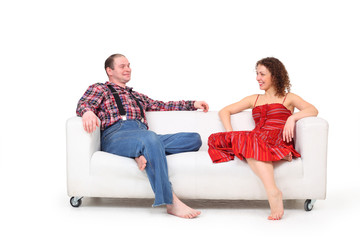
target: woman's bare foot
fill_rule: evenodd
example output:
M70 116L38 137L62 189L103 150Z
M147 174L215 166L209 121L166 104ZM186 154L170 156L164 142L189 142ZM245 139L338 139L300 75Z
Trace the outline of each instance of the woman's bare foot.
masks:
M283 216L284 212L282 196L282 192L280 190L276 190L268 194L268 199L270 206L271 210L271 214L268 218L268 220L280 220Z
M291 162L292 160L292 154L291 151L288 155L283 158L285 160Z
M167 205L167 213L180 217L189 219L194 218L201 214L201 212L191 208L183 203L180 199L178 199L176 195L173 192L173 204L171 204Z
M142 171L145 169L147 161L143 155L140 156L135 158L136 163L137 161L138 168Z

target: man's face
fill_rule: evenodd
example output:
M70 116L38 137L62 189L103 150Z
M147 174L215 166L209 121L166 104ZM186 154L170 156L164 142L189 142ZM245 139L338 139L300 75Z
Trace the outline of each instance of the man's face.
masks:
M116 57L114 60L114 69L108 68L107 67L107 72L109 76L110 81L120 85L121 86L125 87L125 84L130 81L131 77L131 71L130 64L126 57Z

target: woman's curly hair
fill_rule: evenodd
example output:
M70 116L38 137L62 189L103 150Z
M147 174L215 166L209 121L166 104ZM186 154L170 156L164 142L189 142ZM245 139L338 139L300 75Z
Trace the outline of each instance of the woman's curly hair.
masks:
M272 78L273 83L276 89L276 95L281 97L286 95L286 91L290 92L291 85L287 70L286 69L282 62L276 58L272 57L268 57L260 60L256 63L256 68L259 64L264 66L270 71Z

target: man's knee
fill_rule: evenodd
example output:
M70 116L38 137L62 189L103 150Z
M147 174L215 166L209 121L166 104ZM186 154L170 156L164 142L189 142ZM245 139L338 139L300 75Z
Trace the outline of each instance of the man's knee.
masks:
M194 146L194 150L196 151L199 150L202 145L202 142L200 134L196 133L188 133L190 134L190 138L192 141L192 145Z
M179 136L182 142L182 144L181 144L186 150L187 151L195 151L199 150L202 145L202 141L200 136L198 133L192 132L185 132L183 133L179 133Z

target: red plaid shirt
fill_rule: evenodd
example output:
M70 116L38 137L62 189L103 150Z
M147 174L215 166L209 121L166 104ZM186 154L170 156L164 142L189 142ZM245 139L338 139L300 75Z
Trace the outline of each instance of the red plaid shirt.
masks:
M154 100L145 95L132 90L130 87L123 88L111 82L106 82L105 84L101 83L97 83L90 86L88 88L77 104L76 114L81 117L86 111L93 111L98 116L101 121L101 129L103 130L122 119L121 117L113 95L107 85L112 85L119 94L122 103L126 112L128 120L142 120L140 109L135 100L131 95L130 92L138 99L144 111L169 111L192 110L197 110L194 106L194 101L175 101L163 102ZM148 126L145 116L144 123Z

